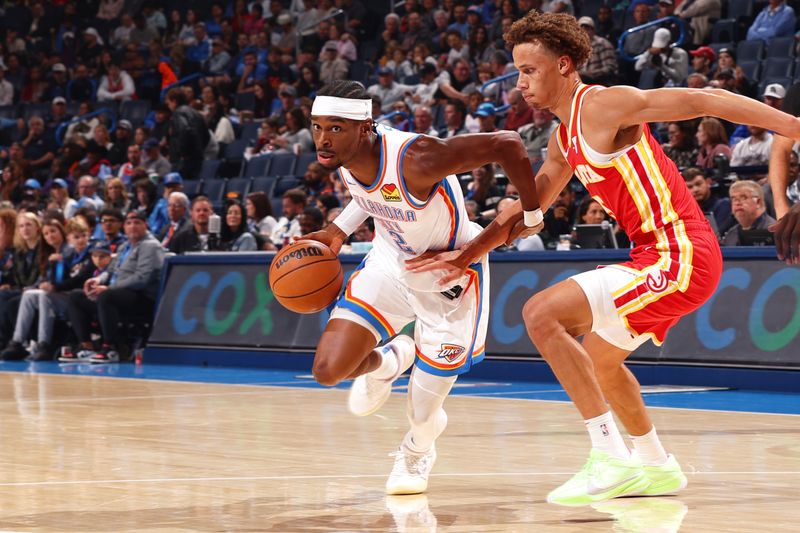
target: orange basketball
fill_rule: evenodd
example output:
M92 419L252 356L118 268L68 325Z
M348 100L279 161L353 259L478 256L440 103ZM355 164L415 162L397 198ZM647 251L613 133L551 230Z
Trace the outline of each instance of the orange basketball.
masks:
M343 273L340 261L327 245L320 242L307 240L296 242L286 246L274 257L269 270L269 279L270 287L275 297L283 306L292 311L305 314L318 312L330 305L337 298L343 282Z

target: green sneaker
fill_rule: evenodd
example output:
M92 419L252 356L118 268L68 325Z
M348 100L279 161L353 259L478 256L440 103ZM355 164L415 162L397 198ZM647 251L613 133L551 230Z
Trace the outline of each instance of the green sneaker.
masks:
M646 476L641 462L635 457L624 459L615 458L607 453L596 449L592 449L588 460L582 470L565 483L548 494L547 501L554 504L569 506L580 506L619 497L639 494L643 490L647 488L650 482Z
M644 465L644 472L650 484L647 488L639 493L640 496L657 496L670 494L674 494L686 487L688 481L676 459L672 454L669 454L667 462L663 465L657 466L652 466Z

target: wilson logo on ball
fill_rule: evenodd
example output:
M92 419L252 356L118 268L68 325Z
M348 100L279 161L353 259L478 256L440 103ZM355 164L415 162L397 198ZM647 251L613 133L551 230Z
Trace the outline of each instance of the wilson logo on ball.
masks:
M278 269L291 259L300 259L305 257L316 256L320 257L324 255L322 250L317 247L311 246L299 248L288 253L279 259L274 268Z

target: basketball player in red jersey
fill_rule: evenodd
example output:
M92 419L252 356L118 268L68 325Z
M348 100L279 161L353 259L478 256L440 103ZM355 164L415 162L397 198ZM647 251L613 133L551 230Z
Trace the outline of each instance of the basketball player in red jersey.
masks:
M574 276L534 295L522 309L527 331L584 418L592 443L591 457L580 472L548 495L548 502L566 505L582 505L627 495L657 495L674 493L686 486L686 479L673 455L665 453L643 403L638 382L623 363L630 353L649 338L659 345L677 320L701 306L715 291L723 266L718 242L673 162L666 157L645 123L684 120L708 115L723 118L735 123L757 125L794 139L800 138L800 120L751 99L722 90L662 89L645 91L625 86L606 88L582 84L576 68L589 58L591 45L573 17L564 14L531 12L516 22L504 37L513 50L514 63L521 73L517 84L529 106L550 109L562 122L549 141L547 157L535 180L542 206L550 205L575 173L593 197L616 219L635 244L629 261ZM513 236L521 217L518 205L459 250L424 255L407 263L412 272L448 268L442 283L463 272L463 266ZM606 402L611 406L632 437L635 454L627 448Z

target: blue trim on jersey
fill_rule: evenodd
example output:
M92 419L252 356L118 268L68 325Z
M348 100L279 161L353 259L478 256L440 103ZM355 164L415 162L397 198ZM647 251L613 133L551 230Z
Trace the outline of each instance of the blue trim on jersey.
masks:
M372 190L378 185L384 173L385 158L384 151L384 141L383 136L379 133L377 133L377 137L380 148L380 156L378 170L373 182L367 186L363 184L353 175L353 179L357 184L367 192L373 192Z
M455 195L446 177L442 182L446 194L452 202L454 210L455 225L455 229L453 237L450 240L448 244L448 250L454 250L456 244L460 223L461 223L460 218L459 206Z
M479 290L480 297L478 303L478 310L472 339L468 353L473 355L466 358L463 364L456 368L444 370L436 368L430 365L418 356L415 359L415 365L427 373L438 376L445 377L459 375L469 372L473 366L481 362L485 357L485 349L478 354L471 354L474 350L482 314L482 303L484 294L483 273L483 267L482 263L475 263L470 265L470 269L474 270L478 277Z
M434 186L428 198L422 203L418 203L409 192L406 186L402 168L405 153L410 146L423 135L417 135L417 136L406 142L398 156L398 164L397 168L398 172L398 180L403 191L405 198L409 203L409 204L418 209L424 208L428 204L435 194L438 188L438 184Z

